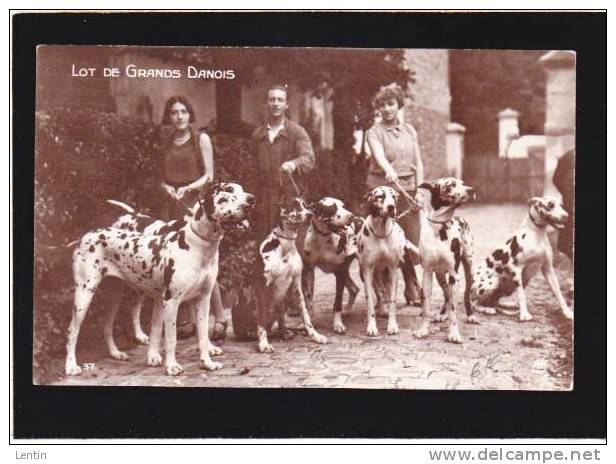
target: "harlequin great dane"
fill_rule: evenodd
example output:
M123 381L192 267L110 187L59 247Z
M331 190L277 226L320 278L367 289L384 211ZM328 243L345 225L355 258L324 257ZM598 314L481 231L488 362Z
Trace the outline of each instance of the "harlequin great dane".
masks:
M182 366L175 359L177 310L182 302L194 299L198 301L197 329L202 367L209 370L220 369L222 364L211 360L210 355L222 354L222 350L211 343L208 336L208 322L211 292L218 273L218 248L225 231L246 219L255 204L254 196L244 191L240 185L229 183L210 184L205 186L189 220L170 225L170 230L164 227L155 234L150 234L118 228L102 228L87 233L81 238L73 255L73 271L75 282L75 296L73 314L69 327L65 370L67 375L76 375L82 372L76 361L75 350L81 324L85 317L95 291L104 277L113 276L124 280L137 289L153 297L154 303L147 363L152 366L161 365L160 345L163 323L165 330L165 366L167 375L177 375L183 372Z
M382 186L374 189L365 196L370 209L370 214L365 220L358 239L358 255L361 275L364 285L368 308L367 327L366 331L368 336L375 336L379 334L376 322L375 299L375 292L384 306L388 308L388 320L387 333L391 335L399 333L395 301L397 286L397 268L406 263L412 270L412 257L418 253L417 247L407 240L403 230L395 219L397 214L396 203L399 193L390 187Z
M302 256L303 261L302 284L308 310L312 312L312 300L314 293L314 270L316 266L326 273L334 273L336 280L336 290L335 294L333 328L336 333L344 333L346 329L341 318L343 291L345 287L350 295L345 310L351 311L359 289L349 273L349 267L357 255L358 245L358 233L363 223L363 218L355 217L352 212L347 209L342 201L331 197L325 197L309 206L313 215L305 238Z
M107 200L107 202L128 211L116 219L110 227L140 232L144 235L165 235L170 232L178 230L183 224L181 220L163 221L137 211L130 206L122 202L114 200ZM118 349L113 336L113 329L116 315L126 299L130 299L125 292L126 298L115 298L111 303L111 307L107 309L106 318L103 331L107 346L111 357L118 360L129 360L128 354ZM138 343L145 345L149 344L149 336L143 332L141 325L141 309L146 296L141 292L131 306L131 314L134 336ZM227 323L222 308L217 308L216 321L213 332L212 339L221 339L225 337ZM188 222L195 212L196 205L191 209L187 209L183 221ZM191 319L194 323L196 319L194 304L189 305ZM245 224L237 224L238 229L247 228L248 221L246 219Z
M234 330L237 336L251 338L256 335L258 339L258 351L264 353L271 353L275 350L268 340L268 332L277 320L278 328L283 337L286 336L285 311L285 298L290 290L296 290L299 296L299 304L304 326L310 338L317 343L327 343L327 338L316 331L312 324L306 305L301 285L302 261L296 246L299 225L309 221L311 213L304 201L300 198L283 198L280 208L280 221L262 243L259 248L259 269L255 271L254 275L242 284L237 302L232 309ZM256 308L256 318L254 313Z
M478 323L470 297L470 290L472 283L472 265L473 243L469 225L464 219L453 216L459 206L475 198L474 190L460 179L449 177L422 183L418 188L417 198L422 207L420 212L421 230L419 253L423 271L422 286L422 322L419 329L414 332L414 337L423 338L429 334L429 325L433 316L430 305L433 279L434 274L444 293L445 301L441 320L449 319L449 332L446 340L453 343L461 343L462 341L457 322L456 305L454 301L455 287L459 280L460 264L464 271L466 284L464 296L464 302L466 310L466 322L471 323Z
M553 253L546 230L548 225L559 229L564 227L568 219L568 215L555 197L533 197L529 201L529 211L516 232L502 247L494 251L475 271L472 292L474 298L482 305L491 308L487 309L477 308L483 312L494 314L500 298L516 292L519 304L519 321L532 321L532 316L528 310L524 289L539 267L558 301L563 316L568 319L573 319L573 313L568 307L562 294L553 266Z

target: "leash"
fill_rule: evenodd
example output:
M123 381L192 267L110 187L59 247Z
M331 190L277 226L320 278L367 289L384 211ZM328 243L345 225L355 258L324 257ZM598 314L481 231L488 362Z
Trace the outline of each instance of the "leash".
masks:
M302 200L304 200L303 196L302 196L299 188L292 174L293 173L287 173L288 176L292 184L298 198L299 198Z
M398 180L396 180L391 182L399 191L404 197L409 205L407 209L401 213L397 215L395 219L398 220L412 212L418 211L422 209L421 205L410 195L403 189Z

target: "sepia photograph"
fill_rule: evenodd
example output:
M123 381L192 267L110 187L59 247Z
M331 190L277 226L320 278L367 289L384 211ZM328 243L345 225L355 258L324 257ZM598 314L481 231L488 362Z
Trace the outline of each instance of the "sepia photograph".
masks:
M576 386L573 364L576 95L576 51L560 49L514 50L482 49L39 45L36 52L36 93L34 183L33 384L52 386L570 391Z

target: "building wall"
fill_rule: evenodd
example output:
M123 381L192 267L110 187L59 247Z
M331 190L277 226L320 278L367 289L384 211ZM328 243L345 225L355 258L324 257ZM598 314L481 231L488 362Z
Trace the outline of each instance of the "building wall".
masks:
M213 81L201 79L189 79L185 77L186 63L169 60L163 60L159 58L142 54L137 51L130 51L113 57L110 64L120 69L121 77L112 79L111 84L112 95L116 104L116 111L119 115L128 116L135 116L138 102L141 98L149 98L153 108L152 117L154 123L160 123L166 100L173 95L182 95L188 98L194 108L196 115L195 127L204 126L216 115L215 85ZM124 76L124 70L130 63L140 68L158 68L181 69L184 73L182 78L175 79L169 78L132 78Z
M420 148L425 168L425 179L441 177L447 175L446 140L447 126L450 121L450 109L451 97L449 85L449 50L420 50L410 49L405 51L406 65L415 72L415 83L410 86L412 99L407 106L405 117L406 121L411 123L417 130Z

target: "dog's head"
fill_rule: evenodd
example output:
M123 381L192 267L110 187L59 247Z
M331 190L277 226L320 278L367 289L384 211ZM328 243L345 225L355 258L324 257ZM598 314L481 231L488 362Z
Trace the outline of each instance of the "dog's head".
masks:
M433 210L437 210L443 207L456 207L475 199L475 192L473 188L467 185L460 179L453 177L447 177L425 182L418 186L418 194L422 196L421 189L429 191L430 195L429 201ZM428 200L424 198L420 203L425 204Z
M255 204L255 197L251 194L244 191L241 185L234 183L219 182L206 184L200 193L199 197L197 210L194 217L198 221L204 218L212 222L215 222L225 229L233 228L238 224L247 219Z
M390 187L384 186L379 186L374 189L365 196L365 199L368 204L370 213L373 217L395 218L397 214L397 210L396 205L399 195L397 191Z
M311 204L310 208L313 214L314 219L326 225L331 230L335 231L345 227L353 220L353 213L347 209L342 201L338 199L330 197L325 197L316 202Z
M557 198L550 196L545 196L541 197L534 197L528 200L529 208L529 213L532 219L542 224L549 224L556 228L560 229L564 228L568 220L568 214L561 205Z
M284 226L296 229L299 224L308 222L311 218L312 214L304 200L300 198L284 197L279 203L281 220Z

